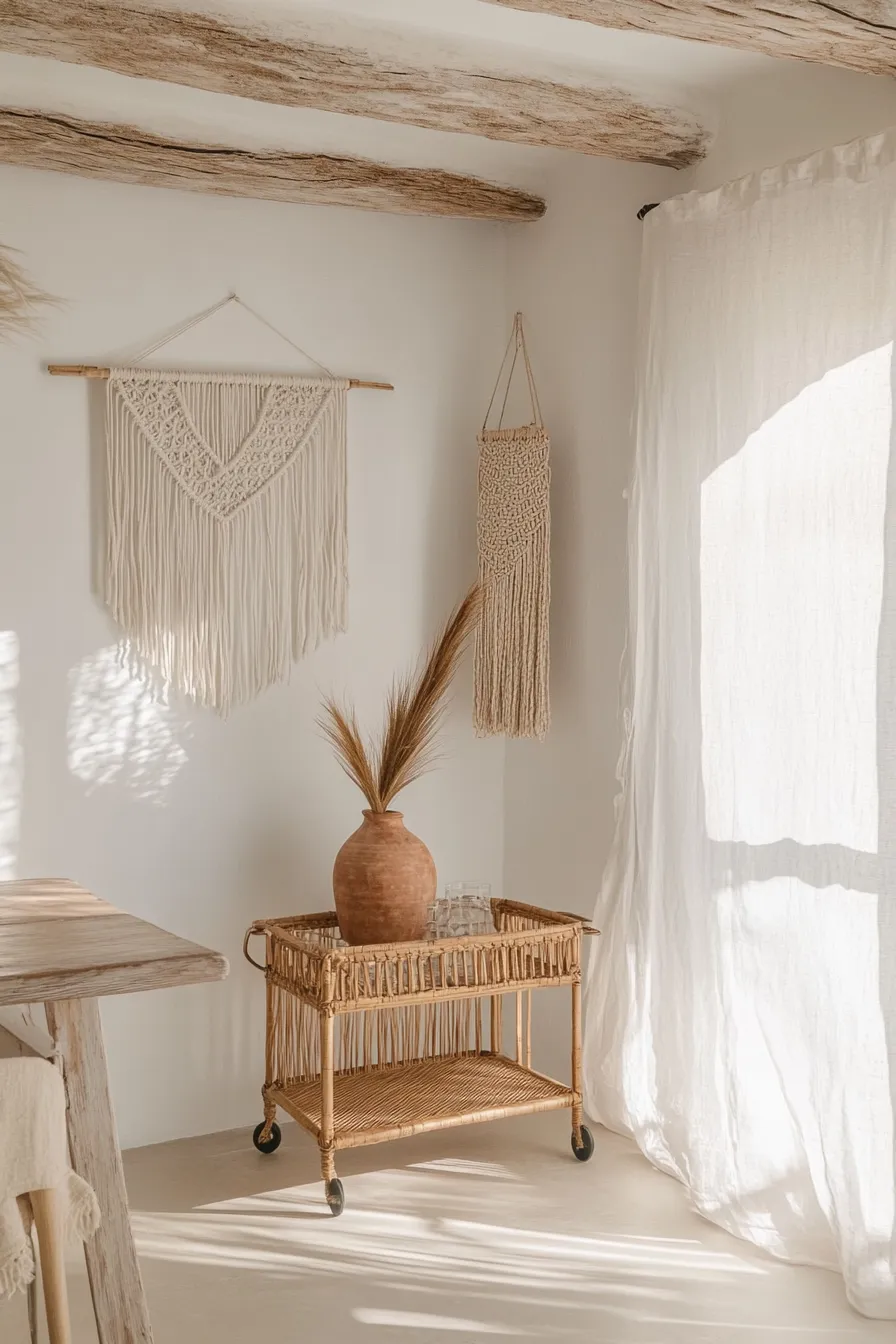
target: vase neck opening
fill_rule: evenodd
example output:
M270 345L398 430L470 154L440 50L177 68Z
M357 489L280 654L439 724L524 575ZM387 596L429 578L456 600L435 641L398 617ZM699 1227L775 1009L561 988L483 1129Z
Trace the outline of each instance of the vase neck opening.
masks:
M366 820L382 824L397 824L403 821L403 813L396 810L377 811L370 809L363 809L362 814Z

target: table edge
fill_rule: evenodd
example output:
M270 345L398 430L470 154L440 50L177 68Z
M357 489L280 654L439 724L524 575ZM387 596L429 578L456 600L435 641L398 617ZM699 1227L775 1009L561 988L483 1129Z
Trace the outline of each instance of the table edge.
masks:
M201 948L201 955L193 952L136 964L123 959L98 968L61 971L41 971L10 977L0 982L0 1007L42 1002L54 1002L72 999L99 998L222 981L229 975L229 961L223 954Z

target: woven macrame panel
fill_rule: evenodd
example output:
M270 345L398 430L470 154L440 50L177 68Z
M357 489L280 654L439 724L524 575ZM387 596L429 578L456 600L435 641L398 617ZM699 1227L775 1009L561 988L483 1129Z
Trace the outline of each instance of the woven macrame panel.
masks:
M224 713L287 677L292 664L323 640L344 629L347 592L345 401L348 382L321 378L176 373L141 369L112 369L108 384L106 545L102 596L137 654L163 678L202 704Z
M550 438L545 429L535 424L511 429L485 430L479 435L479 495L478 540L480 580L484 589L484 608L475 643L475 724L478 735L504 735L514 737L543 737L549 728L550 482Z

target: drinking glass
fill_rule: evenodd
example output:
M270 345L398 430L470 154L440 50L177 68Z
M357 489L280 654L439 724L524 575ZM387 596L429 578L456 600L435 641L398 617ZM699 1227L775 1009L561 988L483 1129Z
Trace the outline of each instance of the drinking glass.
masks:
M430 916L430 936L434 938L446 938L494 932L494 926L491 910L491 885L487 883L465 880L458 880L446 884L444 891L434 902Z

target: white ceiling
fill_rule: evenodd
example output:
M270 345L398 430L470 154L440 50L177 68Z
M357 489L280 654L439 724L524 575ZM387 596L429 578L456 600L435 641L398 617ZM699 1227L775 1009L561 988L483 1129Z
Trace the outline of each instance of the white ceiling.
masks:
M498 61L520 73L548 72L571 77L587 69L599 76L702 89L713 89L747 73L776 65L775 59L657 35L607 29L550 16L515 10L475 0L210 0L191 5L182 0L148 0L158 8L187 9L239 18L244 22L284 29L311 26L322 36L327 32L335 39L355 46L366 35L381 49L389 43L424 50L448 60L459 51L466 56L474 42L484 62Z
M569 83L623 85L647 101L691 107L711 131L720 90L755 73L788 63L685 41L632 32L618 32L470 0L195 0L142 0L161 9L193 9L288 35L352 46L410 61L543 77ZM0 103L95 120L133 124L161 134L244 147L357 154L387 162L464 171L536 191L548 190L553 173L568 157L563 153L308 109L280 107L176 85L136 79L102 70L0 52Z

